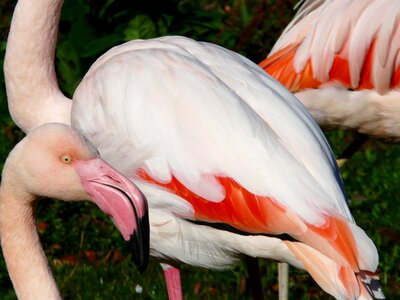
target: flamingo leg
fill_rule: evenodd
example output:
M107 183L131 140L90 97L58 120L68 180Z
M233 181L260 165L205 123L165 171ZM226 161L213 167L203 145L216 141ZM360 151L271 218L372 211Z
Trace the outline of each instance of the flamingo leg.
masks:
M264 295L261 280L260 270L259 267L258 258L250 257L251 256L246 256L246 261L248 269L249 288L251 289L253 297L253 300L264 300Z
M337 163L340 169L356 152L357 152L368 139L367 135L357 134L353 141L350 144L343 152L339 157L337 160Z
M279 263L278 264L278 272L279 292L279 300L288 300L288 290L289 270L289 266L287 263L281 262Z
M182 292L181 281L180 269L171 265L163 263L160 264L163 269L169 300L182 300L183 298Z

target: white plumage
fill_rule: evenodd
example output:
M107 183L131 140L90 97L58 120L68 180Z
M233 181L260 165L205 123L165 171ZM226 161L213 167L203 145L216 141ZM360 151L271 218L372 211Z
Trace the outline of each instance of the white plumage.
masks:
M293 96L258 67L242 56L220 47L181 37L167 37L144 41L133 41L111 49L92 66L73 95L72 114L67 104L59 98L41 102L46 108L40 119L24 109L25 98L14 83L19 80L25 85L29 84L23 76L17 53L28 49L19 43L29 29L34 36L54 29L54 18L43 28L24 27L24 20L14 17L8 45L6 67L7 87L13 95L9 98L12 117L27 130L48 119L55 118L51 113L52 108L65 116L71 113L72 125L84 132L99 149L103 158L133 179L149 200L151 232L151 250L154 255L205 267L222 268L234 262L237 253L283 260L308 270L322 287L337 298L370 298L356 275L361 270L375 271L378 263L378 254L372 242L355 223L348 209L342 181L328 144L318 127L302 105ZM260 235L244 236L189 222L193 219L211 222L221 222L251 233L276 234L287 233L302 242L291 242ZM59 6L49 3L36 5L35 11L39 15L59 16ZM20 0L17 9L22 15L35 13L23 8L29 1ZM55 51L50 46L39 52L45 57ZM49 81L47 74L37 66L44 82ZM57 88L53 93L59 95Z
M155 179L161 182L170 182L172 174L193 192L211 201L222 201L225 195L223 189L214 178L214 174L232 178L246 189L255 194L272 196L286 206L294 208L304 220L319 225L323 223L322 212L333 209L352 221L341 187L341 182L332 155L325 139L311 118L290 94L255 65L236 54L211 44L199 43L181 37L168 37L149 41L134 41L121 46L125 51L122 55L116 47L94 64L77 89L73 97L72 124L84 132L98 147L103 156L120 169L132 174L131 157L144 156L140 151L151 145L151 153L140 165ZM223 71L222 64L232 66L233 70ZM115 152L125 154L116 160Z

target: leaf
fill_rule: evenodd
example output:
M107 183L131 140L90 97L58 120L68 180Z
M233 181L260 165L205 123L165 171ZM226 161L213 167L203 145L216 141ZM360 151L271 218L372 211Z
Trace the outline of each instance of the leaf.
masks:
M65 1L62 9L61 20L62 21L66 21L73 22L79 19L83 19L90 12L90 8L88 4L88 1L82 0L76 0L72 1Z
M88 42L96 38L96 32L94 28L88 23L87 19L80 19L71 24L71 29L68 34L68 40L72 47L73 47L80 53L86 46Z
M156 28L154 23L150 17L146 15L138 15L129 21L129 22L127 26L123 32L124 34L124 41L128 41L136 39L143 39L156 37Z
M246 1L242 0L239 0L239 10L240 14L243 24L243 25L247 25L251 19L246 5Z
M88 57L93 56L97 57L102 53L119 43L122 39L123 38L118 35L113 34L115 35L109 35L98 38L91 40L85 45L84 46L83 51L80 53L81 57Z
M58 44L56 52L56 56L57 58L56 62L57 72L59 76L60 85L63 91L67 93L67 96L71 96L74 90L81 78L81 72L79 56L78 55L74 48L72 48L70 43L66 42L62 42Z
M168 35L169 32L168 31L172 23L173 19L173 17L169 15L164 15L166 14L162 15L161 15L157 22L158 32L157 31L157 36L163 36Z
M111 5L116 1L113 0L107 0L103 5L103 6L99 12L99 16L102 18L106 16L107 11Z

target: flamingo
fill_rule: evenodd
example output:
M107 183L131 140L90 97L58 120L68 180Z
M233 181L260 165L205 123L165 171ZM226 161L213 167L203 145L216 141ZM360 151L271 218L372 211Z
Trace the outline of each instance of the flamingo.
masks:
M11 279L17 295L18 299L60 299L60 294L52 275L38 237L34 217L34 204L40 196L55 198L65 201L74 201L84 199L94 202L100 209L113 218L115 224L125 239L131 242L133 246L133 255L140 271L146 267L148 259L149 240L147 206L146 200L136 186L128 179L106 163L99 157L96 148L82 135L68 126L54 123L44 125L31 131L23 140L18 143L9 155L3 169L0 193L0 234L3 253Z
M356 152L369 136L393 142L400 142L400 107L398 103L400 98L400 61L399 57L400 43L400 3L395 0L360 0L356 1L340 0L304 0L294 18L284 31L265 60L260 63L261 67L295 94L311 113L320 126L329 129L343 129L352 130L362 134L356 138L339 158L338 162L341 166Z
M400 142L400 55L400 2L395 0L305 0L294 18L284 31L265 60L259 65L294 93L307 108L321 126L330 129L339 128L353 130L365 135L392 142Z
M167 260L163 265L170 299L182 299L178 269L169 263L168 259L209 268L223 268L233 264L237 253L286 261L309 272L323 289L338 299L384 299L377 278L378 253L373 243L355 223L348 208L343 184L330 148L318 126L297 99L256 65L240 55L218 46L181 37L165 37L148 40L135 40L111 49L94 63L77 88L70 102L58 88L53 62L58 22L62 4L62 0L19 0L14 14L8 40L4 67L10 112L18 126L27 132L44 123L57 121L69 124L83 132L96 146L106 161L132 179L148 199L151 233L150 250L152 255ZM222 230L215 223L231 226L233 232Z

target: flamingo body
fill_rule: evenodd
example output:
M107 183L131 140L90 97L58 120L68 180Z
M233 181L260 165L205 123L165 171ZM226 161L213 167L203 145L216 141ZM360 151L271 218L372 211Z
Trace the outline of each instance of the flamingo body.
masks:
M185 38L176 37L139 42L135 41L123 46L124 56L120 56L119 47L113 49L93 65L75 92L72 113L72 124L87 134L104 156L126 173L139 169L144 170L142 177L149 177L160 184L176 186L170 187L193 204L197 203L195 198L206 200L205 204L214 203L216 211L240 198L227 194L226 187L234 193L249 190L253 195L268 196L261 203L271 202L269 197L286 207L293 207L301 217L315 224L322 224L325 220L320 210L339 210L348 220L352 218L344 199L343 186L327 142L311 118L295 99L254 65L253 70L240 61L245 59L232 52L210 44L201 44ZM224 58L225 64L236 66L235 80L230 69L225 73L216 74L211 71L219 66L205 66L199 55L180 58L171 66L168 58L175 54L171 49L173 45L168 40L184 42L192 47L215 49L221 52L220 57L212 53L216 60ZM306 196L302 182L297 179L302 175L321 187L312 201ZM149 60L154 54L141 53L148 43L153 51L156 43L160 48L159 52L163 57L153 64ZM261 94L269 94L270 109L262 103ZM152 82L164 82L155 89L148 89L150 77ZM136 165L131 157L142 157L141 165ZM296 137L290 138L294 128L302 133ZM185 51L180 47L175 47L176 51L183 52L186 57L191 49ZM213 213L209 208L199 208L203 214ZM137 73L135 64L147 66ZM184 71L188 63L196 70ZM294 171L295 176L285 176L288 170ZM219 181L226 177L225 189ZM165 76L167 70L177 78ZM326 196L325 188L332 192L332 196ZM235 208L228 210L227 215L234 212ZM259 108L258 114L250 106ZM328 177L334 185L327 184ZM290 184L291 189L282 188ZM260 228L251 229L256 233ZM252 85L253 89L243 88ZM146 60L140 60L141 54ZM139 43L139 50L134 49Z
M83 132L99 150L103 158L132 179L148 199L151 236L151 253L156 256L210 268L223 268L233 263L238 253L287 261L298 267L305 268L326 291L339 299L371 299L367 284L362 284L362 277L372 278L378 264L378 254L372 242L355 223L347 206L343 184L330 148L316 123L296 98L259 67L240 55L218 46L181 37L166 37L144 41L137 40L112 48L94 63L74 93L71 110L66 102L59 97L59 90L53 90L54 83L46 72L48 66L38 65L38 76L44 82L51 81L52 85L27 88L26 72L18 67L19 53L27 51L31 45L37 50L38 46L20 43L29 31L34 35L52 34L61 7L52 3L41 3L31 8L28 0L20 0L16 9L20 14L13 21L6 56L6 79L11 112L18 123L28 131L44 121L62 115L61 122L70 114L72 126ZM47 25L39 28L27 26L21 16L35 14L55 17L46 19ZM216 229L211 223L224 223L251 234L250 236ZM24 90L32 90L42 102L36 107L29 106ZM289 241L265 235L277 235L282 233L290 234L296 241ZM55 50L42 45L40 54L43 60ZM27 109L36 109L40 118ZM202 226L192 221L205 221ZM24 82L23 88L19 88L18 82Z
M190 203L192 209L184 218L210 222L225 223L246 232L278 235L285 233L305 243L353 271L376 269L378 261L376 250L369 238L355 225L347 206L342 182L329 147L321 132L310 116L294 97L252 63L235 53L217 46L180 37L166 37L145 41L133 41L111 49L92 66L74 94L72 112L72 125L85 132L112 164L138 180L150 183L156 195L158 190L173 193L184 204ZM357 296L357 281L355 277L346 287L348 295ZM291 252L298 254L309 251L296 246ZM162 198L149 198L150 208ZM141 157L141 162L132 162L132 157ZM296 258L306 265L300 254ZM368 252L358 248L362 244Z
M398 53L400 49L400 3L394 0L361 0L357 1L339 0L330 1L322 0L305 1L295 17L285 30L266 59L259 64L271 75L280 81L304 103L320 125L327 128L342 128L354 130L375 137L395 142L399 141L400 122L397 116L399 112L400 62Z

